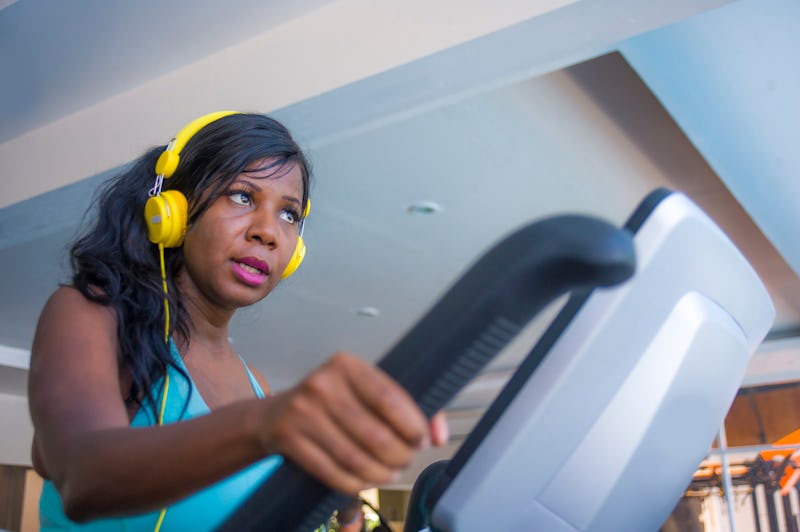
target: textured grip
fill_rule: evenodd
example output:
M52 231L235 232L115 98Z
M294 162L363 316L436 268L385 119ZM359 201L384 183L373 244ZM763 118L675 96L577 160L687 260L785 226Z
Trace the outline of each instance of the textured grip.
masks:
M521 329L520 325L498 315L475 339L460 355L455 357L452 366L443 370L430 387L417 400L418 405L428 418L439 410L453 397L498 353L514 338Z
M631 234L597 219L580 216L559 216L527 225L501 241L479 259L384 357L377 365L407 390L428 417L441 409L506 346L539 311L559 296L572 290L614 285L632 276L635 263ZM229 532L263 531L286 532L310 532L326 521L332 512L345 503L349 497L330 490L287 460L234 514L219 530Z

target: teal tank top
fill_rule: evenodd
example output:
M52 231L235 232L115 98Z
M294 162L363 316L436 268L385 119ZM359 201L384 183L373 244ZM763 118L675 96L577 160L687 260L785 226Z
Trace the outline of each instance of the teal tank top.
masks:
M281 465L283 458L279 455L272 455L215 484L169 506L160 528L161 532L210 531L221 525L246 498ZM45 480L40 499L40 531L45 532L68 531L85 532L153 532L161 510L145 514L116 518L101 519L85 523L75 523L64 514L62 501L52 482ZM163 422L169 423L193 418L209 413L210 409L200 395L192 381L187 382L171 365L168 369L170 378ZM145 427L157 424L148 408L140 408L131 422L130 427ZM253 390L258 397L264 397L264 392L243 360ZM170 340L170 349L173 357L182 369L186 369L174 343ZM163 386L163 378L155 384L151 392L158 398ZM190 400L183 411L188 396Z

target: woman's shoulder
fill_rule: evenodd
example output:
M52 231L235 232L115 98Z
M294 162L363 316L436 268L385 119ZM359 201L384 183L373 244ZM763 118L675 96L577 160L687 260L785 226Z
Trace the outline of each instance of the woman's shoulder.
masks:
M38 321L31 348L30 383L53 378L65 379L78 370L81 375L72 375L77 380L87 378L87 366L94 368L108 368L109 373L117 374L117 360L118 344L116 334L116 320L112 310L87 298L75 287L61 286L52 293L44 307Z
M104 306L90 299L81 291L73 285L60 285L48 298L45 308L52 307L60 308L64 306L77 309L82 308L95 308ZM102 296L102 292L90 286L89 291L92 295Z
M61 285L49 297L40 316L39 327L46 326L54 322L60 324L86 321L98 326L104 322L110 324L115 322L114 314L111 308L88 298L79 290L71 285Z

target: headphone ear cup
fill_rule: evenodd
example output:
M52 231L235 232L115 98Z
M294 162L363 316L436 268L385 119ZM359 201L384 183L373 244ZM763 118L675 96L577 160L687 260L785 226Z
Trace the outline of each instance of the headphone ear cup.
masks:
M148 238L152 243L161 244L166 248L178 247L182 244L186 229L188 217L188 201L180 191L174 190L167 190L156 196L149 198L145 206L145 216L148 232Z
M281 279L285 279L292 275L299 267L305 257L306 251L306 247L302 238L302 236L299 236L297 242L293 255L286 267L281 275Z

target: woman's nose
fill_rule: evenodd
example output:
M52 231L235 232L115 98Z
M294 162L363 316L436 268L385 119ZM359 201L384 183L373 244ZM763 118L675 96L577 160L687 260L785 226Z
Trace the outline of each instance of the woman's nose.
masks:
M247 235L248 240L255 240L259 242L263 245L274 247L277 243L277 232L278 222L277 217L273 216L265 207L254 211L248 228Z

